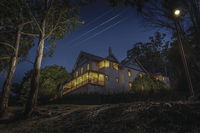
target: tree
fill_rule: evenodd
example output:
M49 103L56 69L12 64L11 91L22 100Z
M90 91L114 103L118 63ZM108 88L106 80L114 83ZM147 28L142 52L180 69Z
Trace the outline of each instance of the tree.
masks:
M49 41L52 45L55 42L53 41L61 39L65 34L70 32L72 30L77 27L77 25L81 24L80 19L79 21L77 7L71 4L69 0L33 0L33 1L27 5L29 5L30 12L34 21L36 25L39 30L38 34L39 34L37 51L36 56L34 63L33 76L32 74L31 88L25 109L25 113L26 115L30 115L37 102L37 98L39 86L40 72L41 65L44 53L45 40Z
M138 10L139 8L138 12L142 19L143 23L147 24L155 28L162 28L171 31L173 38L174 43L173 41L172 49L170 48L166 51L170 52L166 54L171 54L176 55L176 59L180 59L178 54L176 53L180 50L174 47L174 45L178 45L177 41L177 37L175 25L175 21L177 21L177 19L174 15L174 10L178 8L179 9L181 10L181 15L179 18L179 25L181 30L180 31L182 37L184 50L185 51L188 64L191 75L194 88L199 88L200 72L200 37L199 39L200 33L200 10L199 6L200 4L200 0L144 0L140 1L136 0L112 0L110 1L116 5L119 4L124 4L130 6L136 7ZM178 61L178 62L171 62L175 59L170 58L171 59L172 59L170 64L171 70L170 73L172 73L173 79L179 80L178 87L183 86L185 87L187 85L183 85L184 81L182 81L183 76L184 70L182 72L182 62ZM200 90L195 89L196 92L200 92ZM179 64L175 66L171 66L173 64ZM175 70L179 70L176 73ZM173 51L176 49L178 51ZM178 73L182 73L183 74L178 74ZM176 78L174 77L177 76Z
M149 37L149 41L144 43L145 42L142 42L134 44L132 49L128 51L128 57L130 58L134 58L138 59L147 71L151 73L162 73L163 75L167 75L167 63L166 52L169 46L169 42L165 40L165 34L162 34L158 32L157 31L153 37Z
M154 76L148 75L144 75L142 76L138 76L138 77L134 79L132 87L133 91L137 91L150 92L157 92L161 90L162 89L166 88L166 87L165 83L161 81L156 79Z
M65 68L60 66L54 65L52 66L46 66L45 68L41 69L41 73L40 82L39 80L40 85L38 93L38 101L40 104L45 103L47 103L49 100L54 98L56 94L56 89L59 84L63 83L67 80L70 80L71 76L70 75L65 69ZM33 72L32 70L26 73L20 85L20 92L19 96L20 98L20 102L21 104L25 104L26 100L28 97L28 92L30 91L31 85L31 79Z
M2 0L0 4L0 21L1 25L0 30L0 37L1 51L0 60L4 60L0 62L0 72L6 69L7 69L7 77L5 81L3 86L3 90L0 103L0 115L3 115L6 111L8 105L8 101L10 93L10 90L17 63L18 63L18 57L21 56L25 56L29 50L32 46L33 38L24 35L22 40L22 31L26 30L28 28L24 27L32 22L29 18L28 18L26 5L25 4L24 0ZM23 46L19 45L23 43ZM23 52L20 55L19 52Z

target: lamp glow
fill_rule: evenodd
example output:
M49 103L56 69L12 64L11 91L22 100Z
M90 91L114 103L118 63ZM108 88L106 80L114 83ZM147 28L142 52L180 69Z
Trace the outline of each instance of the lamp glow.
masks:
M176 16L180 16L181 11L178 9L177 8L174 12L175 17Z

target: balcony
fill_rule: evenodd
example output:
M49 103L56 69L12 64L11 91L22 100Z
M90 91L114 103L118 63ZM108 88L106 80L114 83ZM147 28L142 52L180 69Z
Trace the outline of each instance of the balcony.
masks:
M93 84L103 86L105 85L105 75L97 72L87 72L79 76L67 83L63 86L63 90L62 95L64 95L81 87L87 84Z

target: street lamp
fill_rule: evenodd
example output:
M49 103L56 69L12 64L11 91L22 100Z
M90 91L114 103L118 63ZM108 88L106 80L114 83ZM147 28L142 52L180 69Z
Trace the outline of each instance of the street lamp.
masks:
M179 18L181 14L181 10L179 9L175 9L174 12L174 16L178 18L176 19L175 20L175 26L178 37L178 43L181 54L182 59L184 67L185 73L186 73L187 81L189 86L190 92L191 90L191 95L194 96L194 91L192 83L191 78L189 71L187 62L185 54L183 47L181 36L180 32L181 28L179 21Z
M181 12L180 9L175 9L174 11L174 15L177 17L179 17Z

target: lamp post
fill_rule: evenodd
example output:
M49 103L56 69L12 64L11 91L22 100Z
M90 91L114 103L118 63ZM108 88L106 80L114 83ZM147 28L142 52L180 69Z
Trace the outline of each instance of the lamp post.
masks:
M189 71L187 62L185 54L183 47L181 36L181 35L180 31L181 27L179 23L179 18L181 15L181 10L177 9L175 10L174 11L174 16L176 17L175 20L175 26L178 37L178 44L181 54L182 60L184 67L185 72L186 74L187 80L191 94L192 98L194 95L194 91L191 78L190 73Z

